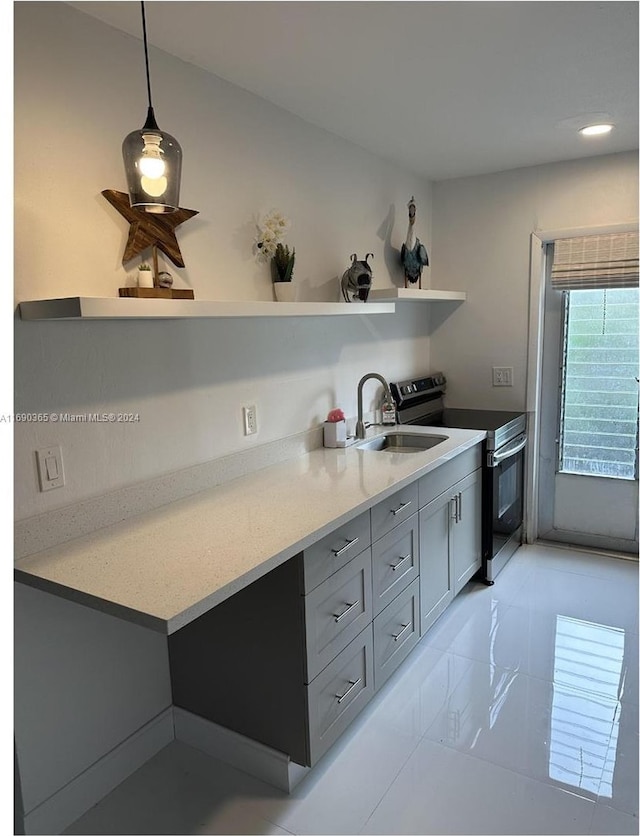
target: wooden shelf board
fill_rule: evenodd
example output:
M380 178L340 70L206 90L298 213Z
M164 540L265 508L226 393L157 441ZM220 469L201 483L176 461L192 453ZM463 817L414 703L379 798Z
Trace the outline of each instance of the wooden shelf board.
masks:
M291 316L325 316L391 313L395 312L395 305L387 303L299 302L179 300L123 298L115 297L67 297L69 298L26 301L19 304L20 317L25 320L151 319L276 317Z

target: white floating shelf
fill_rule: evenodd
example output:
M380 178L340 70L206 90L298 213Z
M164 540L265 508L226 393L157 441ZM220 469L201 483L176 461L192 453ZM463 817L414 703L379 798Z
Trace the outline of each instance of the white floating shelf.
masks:
M387 303L297 302L244 301L221 301L148 299L109 297L70 297L57 299L26 301L19 304L20 315L22 320L67 320L225 318L304 316L325 316L391 313L395 312L395 305Z
M466 300L466 292L425 289L418 289L393 287L375 290L371 290L369 294L369 299L376 302L390 302L413 301L428 302L451 301L462 301Z

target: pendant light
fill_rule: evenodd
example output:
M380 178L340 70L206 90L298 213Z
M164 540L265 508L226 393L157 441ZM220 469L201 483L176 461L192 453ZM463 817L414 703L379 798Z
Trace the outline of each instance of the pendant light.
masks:
M148 109L146 121L142 129L131 132L124 140L122 148L130 202L131 207L154 213L169 213L178 209L181 171L182 151L180 145L172 135L160 130L155 119L151 96L145 11L145 4L143 0L141 8L148 100Z

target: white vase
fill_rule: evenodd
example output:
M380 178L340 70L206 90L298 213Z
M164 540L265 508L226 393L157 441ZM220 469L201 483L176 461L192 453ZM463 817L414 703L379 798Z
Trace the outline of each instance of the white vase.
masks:
M297 301L298 289L297 285L293 281L289 282L273 282L276 299L280 302L293 302Z

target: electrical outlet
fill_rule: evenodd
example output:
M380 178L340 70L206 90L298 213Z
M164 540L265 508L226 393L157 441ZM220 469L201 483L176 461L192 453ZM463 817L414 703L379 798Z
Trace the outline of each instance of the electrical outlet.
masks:
M244 434L249 435L256 434L258 430L257 421L257 410L255 405L251 405L243 407L244 427Z
M492 367L493 377L493 387L502 386L506 386L510 387L513 386L513 367Z
M36 451L36 456L41 492L64 486L65 482L63 464L61 450L59 446L51 446Z

